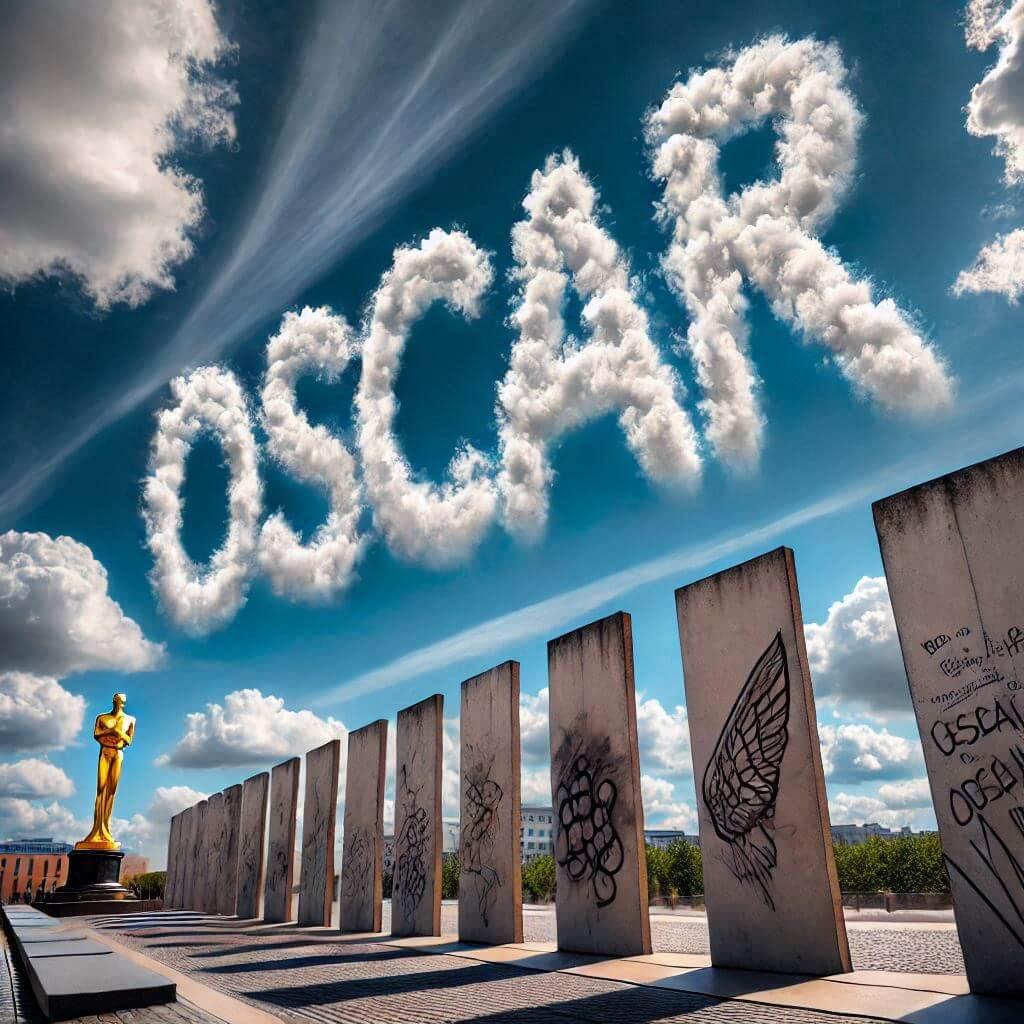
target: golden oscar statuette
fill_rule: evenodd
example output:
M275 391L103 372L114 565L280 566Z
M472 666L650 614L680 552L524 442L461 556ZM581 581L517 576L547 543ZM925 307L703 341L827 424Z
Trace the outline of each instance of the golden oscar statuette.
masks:
M136 719L125 713L126 695L122 693L114 693L112 710L96 716L93 736L100 745L97 773L97 784L93 824L91 831L84 839L75 844L75 850L116 851L120 849L111 832L111 821L116 793L122 769L123 750L133 742Z

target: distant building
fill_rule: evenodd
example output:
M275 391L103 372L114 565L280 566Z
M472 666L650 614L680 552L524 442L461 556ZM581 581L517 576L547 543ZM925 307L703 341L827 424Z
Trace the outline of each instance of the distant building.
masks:
M523 862L527 862L546 854L552 854L554 850L554 812L552 806L523 806L521 810L520 853Z
M546 854L554 854L555 830L554 811L551 806L531 805L521 807L520 855L523 862L528 862ZM658 829L646 829L645 841L651 845L664 848L677 841L682 841L699 847L698 836L686 834L684 830ZM444 819L444 857L457 855L459 844L459 822L454 819ZM394 873L394 835L384 835L383 869L385 873Z
M860 845L875 837L892 838L914 834L931 834L926 832L913 833L909 826L904 826L898 830L892 830L876 822L869 822L861 825L851 824L831 825L833 843L840 845Z
M656 848L664 849L677 842L683 842L696 847L700 846L698 835L688 835L684 830L660 829L644 829L645 843Z
M0 843L0 902L5 904L15 902L28 902L63 885L67 876L68 855L73 847L69 844L55 841L50 837L23 839Z
M127 877L148 873L150 869L149 864L149 860L147 857L133 853L127 853L122 861L120 875L122 880Z

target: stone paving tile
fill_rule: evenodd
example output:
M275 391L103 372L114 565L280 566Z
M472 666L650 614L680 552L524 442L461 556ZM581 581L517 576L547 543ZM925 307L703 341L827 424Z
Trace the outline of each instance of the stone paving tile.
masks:
M439 954L428 954L371 943L306 941L296 932L258 935L221 927L172 926L126 931L113 924L109 930L136 948L211 987L250 1002L286 1021L313 1021L323 1024L350 1022L395 1024L564 1024L593 1021L602 1024L670 1024L852 1024L860 1018L729 1001L566 974L527 971Z
M7 940L4 931L0 930L0 1024L44 1024L44 1018L38 1009L27 978ZM186 1001L179 1000L175 1003L152 1007L119 1011L70 1019L66 1024L224 1024L221 1020Z

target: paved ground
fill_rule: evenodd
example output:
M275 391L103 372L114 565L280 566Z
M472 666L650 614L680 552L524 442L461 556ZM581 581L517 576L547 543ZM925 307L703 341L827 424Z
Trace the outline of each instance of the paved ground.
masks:
M689 1022L695 1024L836 1024L863 1019L743 1003L580 976L528 971L441 954L426 954L370 942L312 940L295 931L258 933L226 922L212 922L171 914L101 922L102 930L208 986L259 1007L284 1021L349 1022L451 1024L567 1024L571 1022ZM964 968L954 929L947 925L852 923L849 932L855 968L960 974ZM656 913L651 916L655 950L706 954L709 944L705 918L696 914ZM0 1024L39 1024L33 1001L0 934ZM184 1001L173 1006L80 1020L78 1024L218 1024L217 1019ZM524 919L526 941L552 941L555 933L552 908L527 908ZM444 932L456 931L456 906L446 904L441 912Z
M37 1009L25 976L19 967L2 929L0 929L0 1009L0 1024L43 1024L44 1019ZM66 1024L223 1024L219 1020L187 1002L181 1001L168 1005L73 1019Z
M886 970L916 973L942 973L961 974L965 969L955 927L907 924L872 924L850 923L848 933L854 969ZM654 913L651 918L653 947L656 952L709 953L706 918L702 915L662 914ZM555 940L555 921L553 908L528 908L524 911L524 940L530 942L549 942ZM442 933L449 934L457 933L457 906L446 902L442 907ZM385 902L384 931L390 929L390 904Z
M606 1024L837 1024L864 1024L866 1019L723 1000L560 973L527 971L440 954L425 954L363 941L312 941L297 931L252 933L226 925L162 919L138 927L125 920L104 925L104 931L203 983L256 1006L286 1021L313 1021L323 1024L548 1024L595 1022Z

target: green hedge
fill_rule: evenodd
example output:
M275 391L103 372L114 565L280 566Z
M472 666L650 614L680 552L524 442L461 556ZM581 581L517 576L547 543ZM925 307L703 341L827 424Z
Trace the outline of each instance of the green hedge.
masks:
M555 862L553 856L546 854L523 864L522 869L522 885L524 901L539 903L546 902L554 898L555 890Z
M442 865L442 898L448 900L457 899L461 867L458 858L454 856L444 858Z
M126 876L121 883L142 899L163 898L166 876L166 871L156 871Z
M702 858L700 848L682 841L675 841L665 848L646 845L649 902L660 896L671 903L678 898L703 894Z
M938 835L913 835L894 838L873 837L865 843L857 846L836 845L834 849L840 887L843 892L908 892L949 893L949 880Z
M834 851L841 892L949 893L949 880L937 835L911 835L894 838L874 837L860 846L834 845ZM702 858L700 848L678 840L665 848L646 846L649 901L660 897L670 904L679 899L703 894ZM522 886L524 902L543 903L552 900L555 894L555 861L552 855L544 855L522 864ZM444 859L442 870L442 895L444 899L457 899L460 867L457 857ZM384 898L391 898L392 875L384 874ZM162 894L163 871L137 876L139 880L159 876L159 890Z

